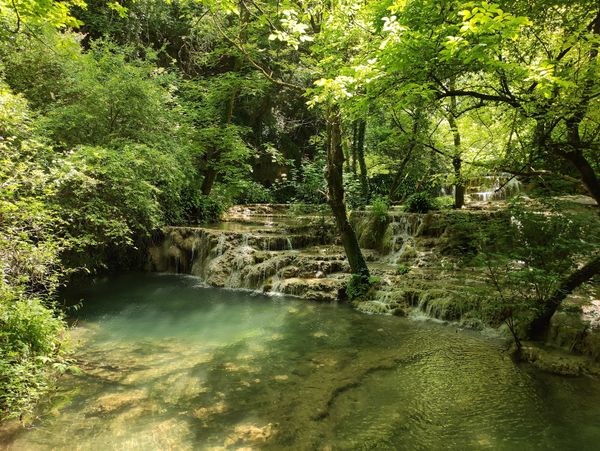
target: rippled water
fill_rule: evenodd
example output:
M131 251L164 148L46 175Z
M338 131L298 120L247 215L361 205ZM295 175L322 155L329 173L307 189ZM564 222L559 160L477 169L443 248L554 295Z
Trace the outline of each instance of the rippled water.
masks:
M365 316L342 306L327 305L200 287L196 278L145 274L96 281L76 295L86 299L75 334L81 342L78 354L82 374L63 377L60 389L31 428L0 432L0 447L13 450L128 449L144 450L229 449L285 449L516 450L600 450L600 383L589 378L562 378L536 372L528 367L514 365L498 341L449 326L390 317Z

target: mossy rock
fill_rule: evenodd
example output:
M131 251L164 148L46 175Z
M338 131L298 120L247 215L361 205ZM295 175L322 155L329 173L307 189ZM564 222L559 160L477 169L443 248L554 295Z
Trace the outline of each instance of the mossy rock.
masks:
M436 238L441 237L444 233L448 224L447 225L447 220L444 216L440 214L436 214L428 213L423 216L422 222L418 230L416 235L422 237Z

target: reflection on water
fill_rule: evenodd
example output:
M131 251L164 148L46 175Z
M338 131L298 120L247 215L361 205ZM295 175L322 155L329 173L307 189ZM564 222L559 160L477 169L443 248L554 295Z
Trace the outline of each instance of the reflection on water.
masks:
M82 449L184 450L189 449L456 449L533 450L598 449L600 438L600 384L593 379L553 377L514 365L499 343L476 334L425 322L421 323L393 317L364 316L342 306L316 304L282 298L267 298L246 293L198 287L196 278L164 275L131 275L96 282L75 296L87 299L74 334L82 341L78 356L83 374L64 377L59 390L32 428L9 435L0 431L0 446L11 450Z

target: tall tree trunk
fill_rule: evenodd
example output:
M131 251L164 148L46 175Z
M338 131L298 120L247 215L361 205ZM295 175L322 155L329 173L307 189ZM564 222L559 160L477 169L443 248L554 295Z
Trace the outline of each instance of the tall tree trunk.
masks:
M326 177L328 188L328 202L331 208L336 221L343 245L352 273L367 277L369 276L369 271L358 243L355 232L348 220L344 199L343 176L343 171L344 157L341 140L341 120L339 108L335 106L330 106L327 112L327 139L326 143L327 157L327 162Z
M361 119L358 125L357 138L356 151L359 165L360 169L360 178L362 195L364 200L368 201L370 194L369 189L367 169L365 159L364 147L365 141L366 121Z
M352 127L353 131L352 148L352 172L356 177L357 173L357 164L358 160L357 151L358 129L358 125L357 121L354 121Z
M596 254L590 261L567 277L560 285L557 289L544 303L540 312L530 326L529 335L534 338L541 338L547 332L551 318L565 298L573 291L596 275L600 273L600 254Z
M461 139L456 118L457 104L456 97L450 97L450 110L447 116L447 120L453 136L453 141L454 149L452 162L455 180L454 187L455 191L454 196L454 209L460 209L464 206L465 192L465 187L461 170L462 163L461 152ZM454 82L452 82L452 86L454 86Z
M206 196L209 195L216 180L217 175L217 171L212 168L208 168L205 172L203 182L201 188L201 193Z
M454 209L460 209L463 207L465 198L465 187L464 183L461 179L462 176L461 171L462 161L459 156L455 155L452 160L454 175L457 181L454 186L455 190L454 197Z

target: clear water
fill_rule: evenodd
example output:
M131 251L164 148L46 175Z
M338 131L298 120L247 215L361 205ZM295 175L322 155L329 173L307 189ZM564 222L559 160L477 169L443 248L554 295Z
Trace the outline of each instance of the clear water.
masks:
M283 449L516 450L600 450L600 382L587 378L563 378L533 371L529 367L515 365L495 340L447 326L392 317L365 316L343 306L315 304L284 298L269 298L246 293L199 287L196 278L145 274L96 281L75 295L87 299L74 334L81 343L78 354L82 374L62 377L59 390L31 428L0 432L0 448L14 450L91 450Z

